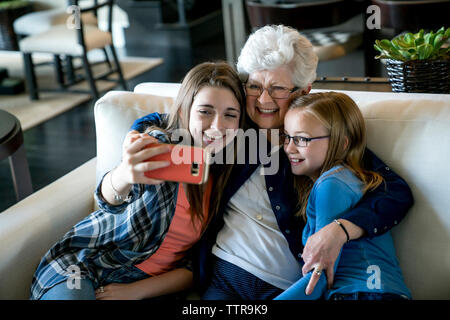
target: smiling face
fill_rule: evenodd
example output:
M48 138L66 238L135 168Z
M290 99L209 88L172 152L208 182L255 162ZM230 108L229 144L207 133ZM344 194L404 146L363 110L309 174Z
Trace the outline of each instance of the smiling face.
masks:
M227 129L239 129L239 121L241 112L239 103L232 91L226 88L212 87L205 86L199 90L195 97L190 110L189 123L189 130L194 140L195 145L199 145L210 148L213 152L217 152L224 147L224 143L231 141L234 136L226 135L227 140L223 140L226 134L231 132Z
M253 122L257 124L259 128L270 129L275 129L280 128L283 124L284 117L288 109L288 99L274 99L269 95L267 90L264 90L259 97L246 95L246 107L247 113ZM264 88L275 87L282 87L290 89L295 87L292 81L292 74L290 68L287 66L282 66L272 70L264 70L252 72L249 76L247 84L257 85Z
M284 144L284 149L290 161L293 174L298 175L305 175L314 180L319 176L322 167L325 161L328 149L329 139L325 138L310 141L306 147L299 147L294 144L293 139L290 139L289 144ZM292 109L287 112L284 123L284 132L290 136L301 136L307 138L319 137L329 135L329 132L317 118L299 109Z

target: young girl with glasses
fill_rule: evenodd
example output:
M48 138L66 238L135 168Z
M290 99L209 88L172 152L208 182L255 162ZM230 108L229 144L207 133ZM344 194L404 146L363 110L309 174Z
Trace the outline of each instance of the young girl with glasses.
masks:
M339 217L357 203L367 191L371 190L383 183L383 179L378 173L366 170L362 162L363 153L366 146L366 137L364 119L359 109L353 100L345 94L334 92L324 92L305 95L297 94L293 96L284 121L284 149L290 161L291 169L295 176L295 185L299 198L297 215L301 216L306 222L302 240L305 245L308 237L333 221L339 225L349 239L344 225L340 223ZM332 287L327 289L327 279L319 264L276 298L276 300L318 299L322 297L333 300L354 299L411 299L410 292L404 283L396 256L393 241L389 231L379 236L349 241L344 245L334 266L335 277ZM316 286L311 293L308 284L311 278Z

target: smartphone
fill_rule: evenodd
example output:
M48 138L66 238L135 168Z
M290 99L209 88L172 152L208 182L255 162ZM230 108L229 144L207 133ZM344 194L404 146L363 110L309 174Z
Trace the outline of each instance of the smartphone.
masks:
M146 147L149 148L164 145L168 145L172 151L166 153L157 155L146 160L147 161L169 161L170 165L166 167L145 172L145 176L159 180L181 182L191 184L202 184L207 182L209 174L209 163L208 159L209 155L204 148L176 144L151 144Z

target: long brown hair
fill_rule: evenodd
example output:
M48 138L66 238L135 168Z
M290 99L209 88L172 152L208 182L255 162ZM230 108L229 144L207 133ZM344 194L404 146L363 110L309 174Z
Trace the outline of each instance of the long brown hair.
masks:
M245 123L245 93L240 79L237 73L225 62L205 62L196 66L187 73L182 82L180 89L169 114L167 126L162 129L170 135L174 130L181 129L189 130L189 123L191 107L196 95L202 88L207 87L224 88L230 90L235 96L240 106L241 110L239 124L239 128L243 128ZM217 213L224 188L229 177L233 166L232 164L212 164L210 167L210 173L214 183L211 193L208 218L203 215L203 190L201 185L188 184L186 190L187 196L190 206L191 219L195 227L195 220L200 221L202 226L206 226L214 215ZM150 127L146 131L154 129ZM190 140L193 145L192 136Z
M363 167L362 160L366 146L366 132L364 119L362 114L355 102L346 94L335 92L324 92L320 93L313 93L305 95L297 94L293 95L290 101L289 110L294 109L298 109L318 119L329 132L330 136L328 148L325 160L321 169L320 175L337 165L341 165L347 168L355 174L364 184L363 193L376 188L383 182L382 176L375 172L367 170ZM306 211L307 201L313 185L313 181L305 176L294 176L294 184L299 196L298 208L297 215L302 216L306 221Z

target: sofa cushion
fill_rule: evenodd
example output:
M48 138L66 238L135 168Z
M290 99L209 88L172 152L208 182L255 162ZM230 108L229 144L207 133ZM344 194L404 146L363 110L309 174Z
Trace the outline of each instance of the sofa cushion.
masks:
M95 189L95 181L94 177L96 161L94 158L47 186L39 190L28 197L12 206L0 214L0 300L9 299L30 299L30 287L34 272L44 254L57 241L75 224L93 211L93 193Z
M450 162L450 95L440 94L391 93L352 91L339 91L349 95L359 106L366 121L368 147L391 168L406 180L412 191L414 198L414 204L403 221L392 230L395 246L406 284L410 289L414 299L450 299L450 251L448 247L450 240L450 183L450 171L448 167ZM322 92L328 90L312 90L312 92Z
M153 95L119 91L111 91L97 101L94 109L97 141L97 160L96 181L98 183L104 174L112 169L120 163L122 152L122 144L125 136L136 119L153 112L168 113L173 102L173 98Z

